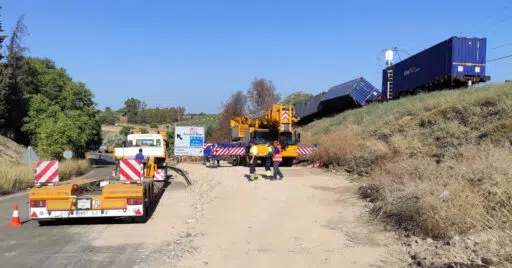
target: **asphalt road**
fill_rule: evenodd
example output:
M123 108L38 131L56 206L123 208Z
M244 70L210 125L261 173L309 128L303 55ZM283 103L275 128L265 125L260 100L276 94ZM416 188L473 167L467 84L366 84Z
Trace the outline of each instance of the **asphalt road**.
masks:
M139 254L133 254L137 251L127 246L111 247L103 247L93 246L90 242L94 239L101 239L102 231L106 225L115 225L126 224L117 220L102 221L86 220L67 222L59 222L59 225L41 226L35 221L29 221L28 204L28 190L11 195L0 197L0 266L5 267L137 267L144 267L144 257ZM85 175L86 178L101 178L108 177L112 171L112 167L105 161L93 160L94 167L92 171ZM9 227L12 215L14 204L18 204L21 221L25 223L21 227Z

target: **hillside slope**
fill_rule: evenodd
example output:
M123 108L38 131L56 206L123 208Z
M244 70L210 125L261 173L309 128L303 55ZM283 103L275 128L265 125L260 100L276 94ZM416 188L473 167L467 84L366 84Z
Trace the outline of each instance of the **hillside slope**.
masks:
M477 88L437 92L404 98L387 103L370 105L365 108L349 111L334 117L316 121L303 128L303 143L319 143L319 148L313 156L313 160L323 161L359 175L357 179L364 184L359 193L373 203L372 212L378 219L407 233L440 240L456 239L460 236L477 241L477 245L449 253L462 261L479 261L482 254L491 255L500 262L497 266L512 267L512 254L506 251L512 244L512 164L512 84L498 84Z
M26 149L25 147L4 136L0 136L0 159L11 161L19 161L23 155Z

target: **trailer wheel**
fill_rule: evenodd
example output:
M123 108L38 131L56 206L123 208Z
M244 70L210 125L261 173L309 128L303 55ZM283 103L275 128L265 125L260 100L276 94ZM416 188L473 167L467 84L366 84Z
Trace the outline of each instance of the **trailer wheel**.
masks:
M151 182L149 184L149 210L151 210L154 204L155 193L154 192L154 184L155 183Z

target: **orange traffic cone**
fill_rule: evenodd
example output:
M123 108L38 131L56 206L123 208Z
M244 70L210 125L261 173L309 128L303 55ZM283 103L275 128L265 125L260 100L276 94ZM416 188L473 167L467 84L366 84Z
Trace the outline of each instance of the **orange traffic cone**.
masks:
M15 204L12 218L11 223L10 222L9 226L20 226L22 225L20 221L19 214L19 209L17 204Z

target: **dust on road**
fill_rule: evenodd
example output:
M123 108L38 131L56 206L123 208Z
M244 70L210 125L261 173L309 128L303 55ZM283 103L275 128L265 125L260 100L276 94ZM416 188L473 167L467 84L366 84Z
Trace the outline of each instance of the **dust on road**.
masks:
M102 226L98 226L98 231L104 229L102 235L92 243L97 246L116 246L137 245L144 260L136 265L140 267L332 267L404 267L407 258L390 233L383 232L367 218L362 203L355 195L355 186L339 176L320 170L302 167L283 168L286 178L282 181L272 181L261 178L254 182L248 182L244 177L248 170L241 167L231 167L207 168L199 164L183 164L179 166L188 171L195 185L187 187L178 179L166 192L152 218L144 225Z

